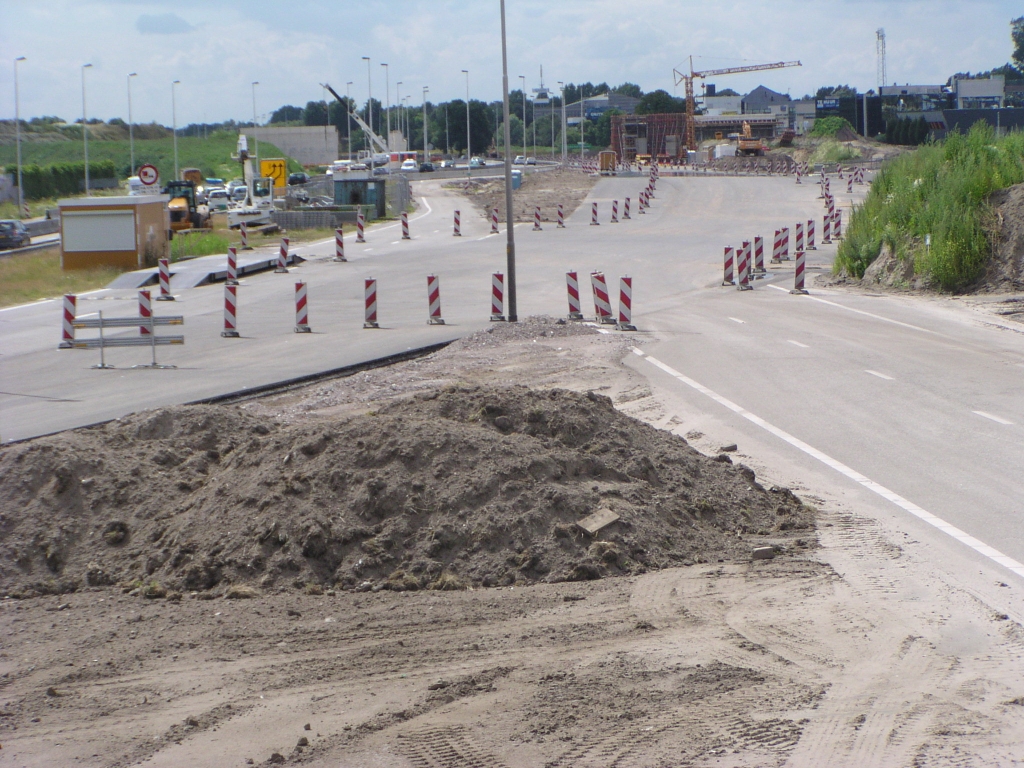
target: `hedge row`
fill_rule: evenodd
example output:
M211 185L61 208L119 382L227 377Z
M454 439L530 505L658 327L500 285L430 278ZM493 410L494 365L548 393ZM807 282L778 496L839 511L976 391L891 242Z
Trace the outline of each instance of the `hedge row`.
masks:
M24 165L22 170L25 198L30 200L80 194L84 189L85 167L84 162L68 162L44 166L34 164ZM90 180L117 178L116 164L110 160L98 160L89 164Z

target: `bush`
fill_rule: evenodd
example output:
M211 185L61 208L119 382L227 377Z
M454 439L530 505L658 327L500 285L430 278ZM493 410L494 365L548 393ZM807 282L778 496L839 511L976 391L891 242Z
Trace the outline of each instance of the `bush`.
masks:
M833 116L816 119L810 134L813 137L834 137L843 127L853 131L853 127L845 118Z
M811 162L815 164L823 163L826 164L846 162L861 157L860 152L856 149L833 139L827 139L820 144L815 150L811 157Z
M24 165L22 173L26 199L33 200L68 195L76 195L84 191L85 162L64 162L42 167L36 164ZM115 163L111 160L98 160L90 163L90 180L118 178Z
M1024 182L1024 135L1018 131L996 140L993 129L980 121L965 135L954 133L942 144L929 144L913 153L905 154L885 167L874 181L864 204L855 210L845 239L839 248L834 268L859 278L878 255L884 241L899 255L914 256L916 273L930 279L942 290L954 292L964 290L981 275L992 248L983 222L989 213L987 198L994 191ZM932 237L930 250L925 248L924 240L929 233Z

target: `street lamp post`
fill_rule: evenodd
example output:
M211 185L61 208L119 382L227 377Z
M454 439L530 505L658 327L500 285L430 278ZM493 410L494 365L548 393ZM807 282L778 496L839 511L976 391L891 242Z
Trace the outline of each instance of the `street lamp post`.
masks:
M461 71L466 75L466 113L467 135L467 179L471 179L471 132L470 112L469 99L469 71L465 69Z
M253 121L254 157L258 160L259 156L258 147L258 139L256 135L256 130L257 117L256 104L255 87L260 84L258 80L251 83L252 93Z
M174 157L174 179L177 180L179 176L178 150L177 143L176 118L176 112L175 85L180 84L179 80L172 81L172 117L173 135Z
M24 209L25 201L23 189L21 145L20 136L20 109L18 75L18 63L26 60L26 57L22 56L14 59L15 103L16 140L17 168L18 200L19 218L25 218L25 213Z
M429 90L428 86L423 86L423 142L424 158L423 162L429 162L428 145L427 107L427 99L426 97Z
M368 94L367 117L367 125L368 123L370 133L373 133L372 104L372 84L371 61L370 57L365 56L361 58L367 62L368 72ZM369 142L370 137L366 136L371 154L371 169L372 167L372 155L373 153L372 146Z
M126 78L127 86L129 125L130 153L130 176L135 174L134 142L133 135L132 101L131 92L131 78L136 77L137 73L133 72L128 74Z
M346 83L346 92L347 106L346 104L347 120L346 125L348 137L348 159L352 160L351 117L351 109L352 103L350 93L351 87L353 83L351 80Z
M446 155L450 155L449 123L448 106L446 102L445 107L446 146Z
M506 208L507 264L506 268L508 281L506 294L508 298L507 311L506 315L509 322L517 322L516 268L513 218L511 148L509 117L509 101L506 32L505 1L500 0L502 52L504 137L505 149L505 188Z
M563 167L567 161L567 147L566 124L565 95L564 82L559 82L561 107L561 125L562 163Z
M385 138L385 142L390 154L390 136L391 132L390 111L390 95L389 72L388 63L382 63L381 66L385 68L386 80L386 87L385 92L387 100L386 109L386 115L387 133Z
M83 129L84 163L85 190L87 198L90 196L88 151L87 130L86 86L85 75L85 70L92 67L92 63L88 63L81 66L82 91L83 113L83 119L82 123Z
M526 103L525 80L525 76L520 75L519 78L521 81L521 90L523 102L522 109L523 132L522 137L523 153L526 154L526 143L527 145L526 136Z
M406 138L403 119L403 106L401 94L401 87L404 83L401 81L396 82L396 106L398 110L397 123L399 132L402 134L402 139Z

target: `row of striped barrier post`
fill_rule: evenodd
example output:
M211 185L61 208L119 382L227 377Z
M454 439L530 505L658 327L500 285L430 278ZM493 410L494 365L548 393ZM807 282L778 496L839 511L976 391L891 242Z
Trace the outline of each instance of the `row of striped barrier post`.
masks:
M629 275L620 277L619 294L619 309L617 317L612 313L610 296L604 272L595 271L590 274L596 321L601 324L614 324L618 330L635 331L636 327L632 323L632 279ZM570 320L583 320L580 301L577 272L569 271L566 276Z

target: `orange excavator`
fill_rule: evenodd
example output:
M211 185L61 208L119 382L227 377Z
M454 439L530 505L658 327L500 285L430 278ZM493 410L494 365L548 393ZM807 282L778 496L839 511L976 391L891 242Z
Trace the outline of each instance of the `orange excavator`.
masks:
M737 154L745 156L763 156L768 149L762 140L753 137L750 122L744 121L742 126L743 130L739 136L737 148Z

